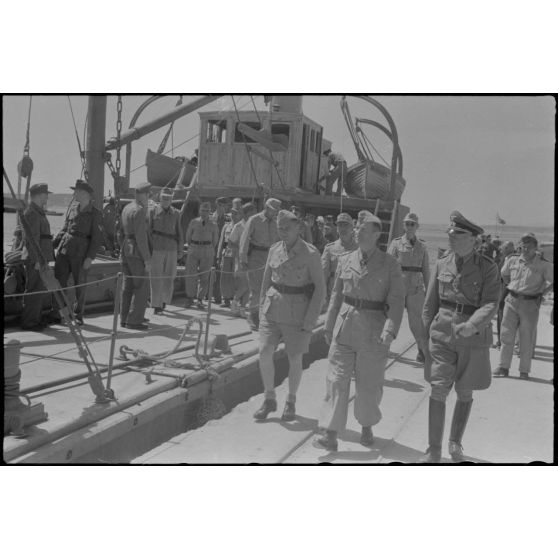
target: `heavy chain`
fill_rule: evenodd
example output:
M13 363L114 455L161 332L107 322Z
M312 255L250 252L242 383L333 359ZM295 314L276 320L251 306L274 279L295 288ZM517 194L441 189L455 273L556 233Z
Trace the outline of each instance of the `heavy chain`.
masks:
M117 102L117 111L116 134L116 138L118 142L116 150L116 163L115 167L116 173L118 177L120 176L121 162L121 155L120 157L121 148L120 144L122 125L122 95L118 95Z

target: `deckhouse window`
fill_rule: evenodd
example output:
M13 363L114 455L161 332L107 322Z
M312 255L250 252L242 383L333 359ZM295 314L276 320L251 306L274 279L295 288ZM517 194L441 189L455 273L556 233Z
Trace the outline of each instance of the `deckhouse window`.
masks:
M226 143L227 137L227 122L218 120L211 120L207 122L206 137L206 143Z
M242 143L246 140L246 143L256 143L254 139L252 139L246 135L242 134L238 127L240 123L236 123L235 130L234 143ZM260 122L243 122L241 123L255 130L259 131L261 128Z
M289 142L290 136L290 125L285 123L272 123L272 135L280 135L285 137L286 143L287 147Z

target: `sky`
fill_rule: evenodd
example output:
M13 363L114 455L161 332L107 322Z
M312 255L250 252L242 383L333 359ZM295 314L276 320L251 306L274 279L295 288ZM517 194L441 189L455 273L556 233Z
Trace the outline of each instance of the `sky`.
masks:
M425 223L446 223L455 208L468 218L482 225L493 224L496 212L512 226L553 226L554 220L555 100L549 96L373 96L386 107L396 124L403 157L403 174L407 184L402 200ZM46 181L53 192L67 192L79 176L81 165L67 96L33 96L30 145L30 154L34 162L33 182ZM333 95L316 96L306 95L303 100L304 114L324 126L324 137L333 141L333 149L344 154L349 165L358 159L339 107L341 97ZM29 96L3 96L3 151L4 165L14 185L18 182L16 168L24 147ZM174 146L193 136L195 138L177 149L174 154L191 156L198 143L199 119L196 111L176 122L174 129ZM156 150L167 127L134 142L132 168L143 165L147 148ZM352 115L385 122L381 114L369 103L348 97ZM142 123L174 107L178 98L175 94L156 102L144 112L138 123ZM79 132L82 139L87 106L87 96L71 95L71 100ZM131 116L147 96L125 95L123 101L123 130L127 129ZM381 133L367 127L366 133L385 160L391 158L391 145ZM110 94L107 105L107 139L115 135L116 96ZM233 109L230 95L204 107L200 111ZM253 110L251 96L234 95L238 109ZM132 184L146 180L145 166L132 173ZM262 96L254 96L257 109L265 110ZM107 170L105 191L111 188L112 180ZM185 95L184 103L198 97Z

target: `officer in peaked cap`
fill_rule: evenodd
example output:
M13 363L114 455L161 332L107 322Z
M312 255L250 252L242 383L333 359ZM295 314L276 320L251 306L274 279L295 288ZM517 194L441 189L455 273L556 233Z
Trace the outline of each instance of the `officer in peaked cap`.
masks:
M93 204L93 189L87 182L77 179L75 186L70 187L74 192L74 198L67 212L64 225L54 241L54 245L57 250L54 271L56 277L63 288L67 287L68 280L71 274L75 286L87 282L88 273L97 252L103 241L102 224L102 214ZM85 288L75 287L76 293L76 299L73 309L77 323L82 326L85 302ZM52 321L59 321L59 317L52 315ZM57 304L53 304L54 310Z
M343 212L338 215L337 220L337 231L339 238L333 242L331 242L325 246L321 259L322 268L327 287L327 291L326 300L329 301L339 258L344 255L356 249L357 245L354 236L354 231L353 220L349 214Z
M274 387L275 373L273 359L278 343L283 339L289 362L288 395L282 418L285 422L295 420L295 409L296 395L302 374L302 357L308 350L313 328L319 315L325 294L325 284L320 264L320 255L316 248L299 237L298 230L298 217L291 212L280 210L277 217L277 225L280 241L272 245L268 255L261 289L260 322L259 326L260 346L260 370L265 392L263 405L254 415L255 420L264 420L269 413L277 409Z
M279 240L277 229L276 217L281 207L281 201L270 197L266 202L263 210L249 218L243 231L240 241L239 255L240 271L248 272L249 296L247 321L252 330L257 330L259 326L259 313L260 295L264 269L270 247Z
M374 442L372 427L380 421L382 416L380 409L389 346L398 334L404 307L404 288L400 265L393 257L380 250L377 245L381 232L381 220L370 214L356 228L356 240L358 248L339 259L332 295L325 321L324 334L326 342L330 344L326 394L319 423L325 433L315 439L315 445L330 451L337 451L337 435L346 428L351 379L354 373L356 391L354 409L355 417L362 427L361 444L371 446Z
M506 259L501 270L502 279L507 289L507 295L505 299L501 325L501 348L499 364L493 375L497 377L508 377L513 356L513 352L517 331L519 331L520 360L519 365L520 378L525 379L529 378L532 357L536 340L536 333L541 302L544 295L553 288L553 267L551 263L543 259L537 251L538 242L534 233L527 233L521 237L519 246L520 254L511 256Z
M46 326L41 320L41 315L44 297L42 294L31 294L45 290L39 271L40 263L33 247L37 246L48 262L54 260L53 242L49 223L45 211L49 192L47 183L38 183L31 186L29 190L30 196L30 203L24 212L24 216L30 228L33 242L23 234L22 239L23 243L22 258L24 265L26 281L21 318L21 327L25 330L41 331ZM21 234L21 229L16 229L15 235Z
M200 205L200 215L190 222L184 239L188 245L188 253L186 261L186 307L191 306L194 297L197 296L197 306L200 310L204 308L203 300L207 293L209 282L209 272L214 262L216 249L219 241L218 225L210 216L211 204L203 201Z
M484 232L482 228L465 218L461 213L454 211L450 216L450 225L447 230L450 250L436 261L435 274L428 286L423 312L423 325L429 336L429 351L425 365L425 378L431 385L429 405L429 447L420 461L426 463L436 463L440 461L445 417L446 399L451 389L455 386L457 401L454 410L449 441L449 452L453 460L458 462L463 460L462 439L470 413L473 400L473 391L487 389L491 382L489 351L492 341L492 319L497 312L500 293L500 276L495 263L474 250L475 239Z
M152 263L150 273L151 299L151 305L154 309L154 314L161 314L167 305L172 301L177 265L177 260L183 257L184 242L182 228L180 224L180 212L172 206L173 190L169 188L163 188L159 193L159 203L149 208L148 213L148 229L152 247Z
M149 292L149 284L148 277L151 266L151 249L148 237L148 227L147 210L151 184L144 182L137 185L135 189L135 199L124 207L121 217L121 231L123 237L121 255L122 267L124 275L121 309L121 326L131 329L144 330L148 328L145 322L145 313Z
M417 238L416 233L419 226L418 218L415 213L408 213L403 220L405 234L392 240L387 252L396 258L401 266L406 290L405 305L407 310L409 325L418 347L417 361L423 363L427 349L427 336L422 323L422 311L424 303L426 286L428 285L430 272L427 248L424 241Z

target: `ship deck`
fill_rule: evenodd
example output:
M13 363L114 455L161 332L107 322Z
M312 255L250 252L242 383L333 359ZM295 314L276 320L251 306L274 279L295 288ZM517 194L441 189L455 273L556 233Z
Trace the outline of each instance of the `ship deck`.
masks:
M227 334L232 354L218 354L210 361L214 365L226 361L215 382L199 377L184 388L182 377L193 372L165 366L162 362L141 367L116 360L111 384L118 399L108 404L94 404L94 397L85 378L70 379L87 371L65 326L56 325L40 333L6 329L5 339L15 338L23 343L20 365L22 372L22 391L31 390L32 403L43 402L49 420L29 427L27 438L4 437L4 460L10 463L130 463L145 464L178 463L362 463L415 462L427 446L427 411L429 390L420 365L415 362L416 346L404 317L401 331L391 348L382 405L383 419L374 429L376 443L369 449L359 445L359 428L350 409L347 430L340 436L339 451L331 454L312 446L324 390L327 365L320 321L314 333L310 354L305 358L305 369L297 403L297 420L288 424L278 420L286 393L286 364L281 345L276 353L279 412L263 422L254 422L252 415L261 403L257 335L249 331L245 322L217 308L211 317L210 335ZM480 463L553 462L553 327L549 324L550 305L543 305L540 315L536 354L529 381L519 380L515 357L509 379L494 379L490 389L475 393L475 402L463 445L469 460ZM148 331L118 330L117 353L122 344L151 354L169 351L179 338L187 318L198 317L205 321L205 313L194 309L184 310L179 301L161 316L148 315L152 322ZM112 315L87 316L83 333L100 368L108 363ZM180 363L196 364L193 347L198 336L195 329L184 337L183 351L171 357ZM45 382L68 380L61 385L41 388ZM497 350L490 351L493 368L497 361ZM200 416L214 418L198 427ZM447 412L446 434L452 416ZM148 383L144 372L153 372ZM451 411L454 399L451 395L448 406Z

